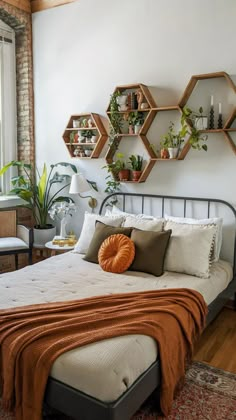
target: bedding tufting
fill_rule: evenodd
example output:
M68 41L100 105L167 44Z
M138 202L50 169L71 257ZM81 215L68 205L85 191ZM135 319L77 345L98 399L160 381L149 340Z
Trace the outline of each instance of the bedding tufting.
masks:
M204 297L207 304L214 300L219 293L226 288L232 277L232 269L229 263L222 261L213 264L211 268L211 274L208 279L204 279L179 273L167 272L162 276L158 278L148 274L128 271L123 274L113 274L105 272L97 265L84 261L82 255L70 252L41 262L33 266L26 267L18 272L13 272L0 275L0 309L44 302L61 301L91 296L121 292L130 292L175 287L187 287L199 291ZM56 360L51 371L51 376L98 399L105 401L112 401L119 397L156 359L158 351L155 341L149 337L141 335L128 336L109 339L67 352Z

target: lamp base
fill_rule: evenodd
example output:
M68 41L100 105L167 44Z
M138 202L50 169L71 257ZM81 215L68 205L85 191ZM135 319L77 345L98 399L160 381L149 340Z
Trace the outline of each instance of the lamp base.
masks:
M93 210L96 206L97 208L97 204L98 204L96 199L92 197L91 197L88 202L88 204L92 209Z

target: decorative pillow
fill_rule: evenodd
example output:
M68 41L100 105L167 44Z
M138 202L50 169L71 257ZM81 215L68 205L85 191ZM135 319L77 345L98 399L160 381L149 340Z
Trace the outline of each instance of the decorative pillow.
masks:
M154 218L151 220L142 218L138 218L130 216L126 216L124 220L123 225L125 227L131 227L136 228L142 230L151 231L155 231L155 232L164 230L163 229L164 223L164 219L160 218L161 219Z
M164 268L169 271L179 272L194 275L199 277L208 278L211 261L211 256L217 229L215 225L197 225L183 224L167 221L165 229L172 229L172 234L168 249L167 249Z
M108 237L102 244L99 250L98 257L99 263L103 270L106 271L116 273L121 273L127 270L132 262L134 258L135 254L135 248L134 244L131 239L126 236L122 234L116 234Z
M79 239L76 245L75 244L74 252L76 253L80 253L84 254L86 253L94 233L95 229L95 224L96 220L100 221L108 225L113 226L121 226L121 225L123 221L123 217L118 215L119 216L104 216L91 213L87 212L85 212L84 221Z
M130 216L140 218L150 219L150 220L154 219L154 217L149 215L143 214L139 214L129 213L121 210L117 207L114 204L112 207L112 210L107 209L105 213L105 215L109 216L110 215L120 215L125 216L123 217Z
M130 237L132 229L131 227L114 227L106 225L102 222L96 221L96 226L94 234L89 246L89 247L84 258L84 260L91 262L98 263L98 255L99 249L104 240L110 236L116 234L122 234L127 236Z
M203 219L186 218L170 216L165 214L165 219L171 221L173 221L177 223L194 224L201 225L207 225L212 224L216 225L217 229L214 246L213 250L212 261L218 261L220 257L220 253L222 244L222 236L223 218L216 218L218 217Z
M136 229L132 229L131 238L135 245L135 258L131 266L130 265L130 270L146 272L152 274L156 276L161 276L163 273L163 269L165 256L171 233L171 230L155 232L153 231L145 231Z

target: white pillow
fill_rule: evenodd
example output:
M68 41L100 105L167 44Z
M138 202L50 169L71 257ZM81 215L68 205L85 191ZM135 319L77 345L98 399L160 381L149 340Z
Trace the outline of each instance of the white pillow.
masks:
M121 210L117 207L114 204L112 207L112 210L107 209L105 213L105 215L109 216L110 215L117 215L130 216L138 218L143 218L152 220L155 219L154 217L149 215L143 214L138 214L128 213Z
M211 255L213 248L217 229L215 225L180 224L172 221L167 221L165 227L166 230L172 229L172 232L166 254L164 266L164 270L184 273L194 275L199 277L208 278L209 276L209 271L211 263Z
M152 219L152 220L130 216L126 216L122 226L127 227L133 227L142 230L151 231L155 231L155 232L164 230L163 229L164 223L164 219L158 218L160 219Z
M217 229L216 235L213 252L212 261L218 261L220 257L220 253L222 244L222 236L223 218L216 218L218 217L204 219L184 218L180 217L176 217L170 216L165 214L165 218L166 220L173 221L177 223L181 223L203 225L207 225L212 224L216 225Z
M79 253L84 254L86 253L89 246L95 230L95 224L97 220L103 222L103 223L108 225L117 227L121 226L124 219L123 216L116 215L110 216L104 216L91 213L87 212L85 212L84 220L81 233L78 241L75 246L74 251L75 253Z

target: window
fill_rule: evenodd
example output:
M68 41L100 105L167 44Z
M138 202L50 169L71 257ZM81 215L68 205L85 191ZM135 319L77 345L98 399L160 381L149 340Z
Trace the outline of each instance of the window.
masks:
M16 99L16 74L15 37L15 33L10 27L0 20L0 165L1 167L17 157L17 122ZM11 187L11 178L14 174L14 167L12 172L10 169L3 177L0 177L0 190L1 194L8 192Z

